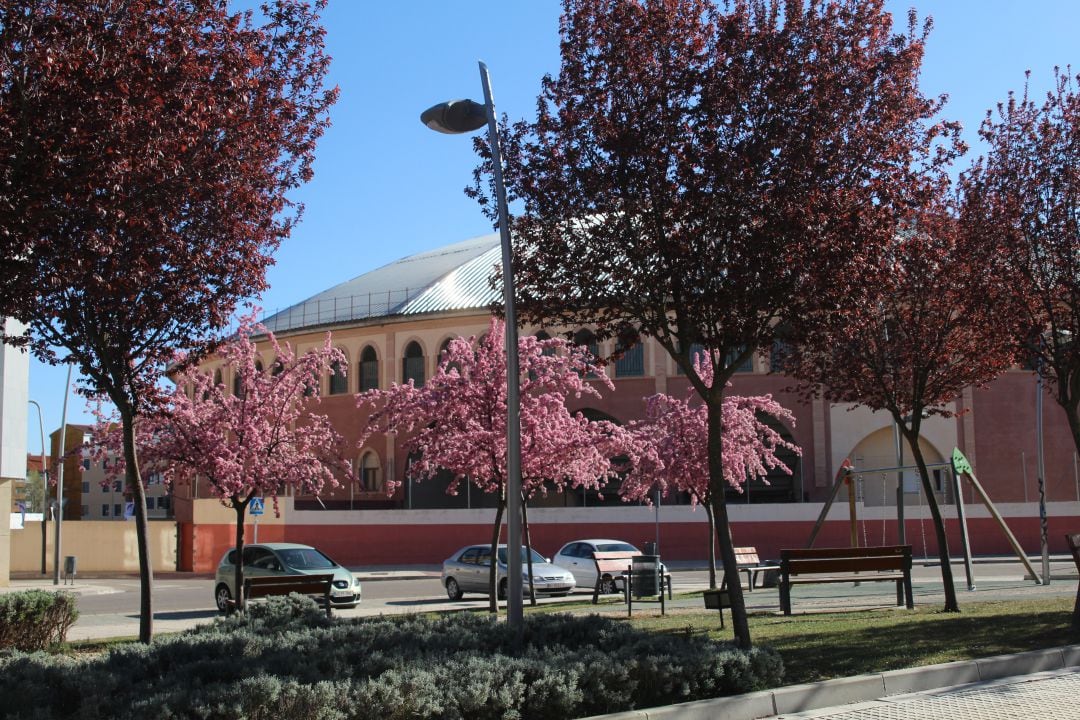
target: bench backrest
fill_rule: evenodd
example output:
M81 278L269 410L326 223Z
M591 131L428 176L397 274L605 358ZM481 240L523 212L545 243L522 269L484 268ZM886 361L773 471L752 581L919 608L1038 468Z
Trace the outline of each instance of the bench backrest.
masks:
M756 547L736 547L734 550L737 565L759 565L760 561Z
M631 563L631 559L638 554L632 551L615 551L599 552L593 553L593 558L596 564L598 573L606 573L621 572L627 570Z
M244 579L245 596L250 599L291 593L296 592L302 594L327 594L334 577L332 574L306 575L269 576L258 576Z
M1078 570L1080 570L1080 534L1066 534L1066 539L1073 556L1074 561L1077 566Z
M781 565L790 575L869 571L910 570L912 562L910 545L858 548L829 548L781 550Z

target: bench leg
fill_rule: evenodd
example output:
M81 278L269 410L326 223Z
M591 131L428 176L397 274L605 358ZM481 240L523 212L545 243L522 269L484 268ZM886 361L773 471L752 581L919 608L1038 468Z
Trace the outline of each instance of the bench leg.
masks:
M781 608L785 616L791 616L790 586L788 572L783 572L779 585L779 589Z

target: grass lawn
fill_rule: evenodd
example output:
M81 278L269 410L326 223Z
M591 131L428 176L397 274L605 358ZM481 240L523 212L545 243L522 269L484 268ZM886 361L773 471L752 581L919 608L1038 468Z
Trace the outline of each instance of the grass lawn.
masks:
M924 607L909 611L888 609L800 615L752 614L749 621L753 643L771 646L781 654L785 667L785 683L796 684L846 676L911 667L1080 643L1080 634L1070 628L1074 598L1064 597L1038 600L965 602L961 613L945 613L937 608ZM720 639L731 639L730 615L726 613L727 629L720 629L716 611L671 611L665 616L641 613L630 621L640 627L659 632L703 632Z

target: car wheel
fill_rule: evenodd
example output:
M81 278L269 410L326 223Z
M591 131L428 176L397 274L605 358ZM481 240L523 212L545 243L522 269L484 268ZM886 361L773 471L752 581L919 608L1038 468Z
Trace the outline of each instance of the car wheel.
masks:
M600 594L613 594L618 592L618 588L614 579L609 576L606 576L601 579L600 586Z
M452 577L447 579L445 585L448 598L452 601L457 601L461 599L464 594L456 580Z
M215 590L214 597L217 608L220 612L225 613L229 611L232 598L229 588L224 584L219 584Z
M507 593L508 583L506 578L502 579L498 585L497 598L500 600L505 600L507 597Z

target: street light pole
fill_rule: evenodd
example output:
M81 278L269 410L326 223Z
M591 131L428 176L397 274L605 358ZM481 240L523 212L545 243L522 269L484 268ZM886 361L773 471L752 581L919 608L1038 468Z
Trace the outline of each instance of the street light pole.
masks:
M421 114L421 121L430 128L440 132L453 134L471 132L487 125L496 195L502 254L503 288L505 312L505 339L507 371L507 521L508 526L507 581L507 623L520 631L523 625L522 530L522 483L521 479L519 369L517 325L512 268L512 251L508 219L508 210L496 113L488 68L481 60L479 67L485 102L481 105L470 100L461 100L438 104Z
M41 499L42 503L41 540L41 575L47 574L47 558L46 509L48 502L45 439L43 428L43 415L42 410L38 402L32 399L27 401L37 409L39 418L39 430L41 442L41 466L39 475L42 485L42 492Z
M61 537L63 509L63 498L64 464L66 447L67 409L68 398L71 384L72 367L69 363L67 373L62 410L61 426L59 444L56 495L56 514L54 526L54 552L53 585L59 585L60 579Z

